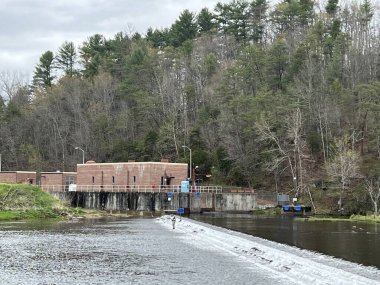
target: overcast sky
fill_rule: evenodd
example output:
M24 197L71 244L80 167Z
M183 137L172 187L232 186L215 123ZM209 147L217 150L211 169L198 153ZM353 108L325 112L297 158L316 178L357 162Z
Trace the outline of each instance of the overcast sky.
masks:
M185 8L197 13L202 7L207 7L212 10L217 2L230 2L230 0L108 0L0 0L0 72L20 72L30 78L41 54L49 49L55 53L64 41L72 41L78 46L90 36L96 33L102 34L108 38L121 31L128 32L138 32L144 34L149 26L160 28L169 27Z
M16 72L24 74L27 78L31 78L34 68L43 52L50 50L55 53L64 41L72 41L78 46L90 36L96 33L102 34L108 38L113 37L116 33L121 31L129 33L137 32L144 34L148 27L161 28L169 27L184 9L188 9L194 12L199 12L203 7L207 7L212 11L217 2L229 3L233 0L95 0L0 0L0 73L5 72L11 73ZM350 0L341 0L340 3L346 2ZM280 0L273 0L270 2L275 3ZM372 0L378 4L380 0ZM326 0L319 0L323 4Z

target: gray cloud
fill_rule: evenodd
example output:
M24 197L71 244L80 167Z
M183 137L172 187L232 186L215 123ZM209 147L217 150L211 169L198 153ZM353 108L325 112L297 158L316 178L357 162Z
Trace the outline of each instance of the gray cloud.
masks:
M119 31L144 33L150 26L158 28L169 27L185 8L197 13L201 8L206 7L213 9L218 0L142 0L138 1L134 0L37 0L1 0L0 15L0 71L19 71L31 74L41 54L47 50L57 51L58 47L66 40L75 42L78 46L87 38L96 33L102 34L109 38Z

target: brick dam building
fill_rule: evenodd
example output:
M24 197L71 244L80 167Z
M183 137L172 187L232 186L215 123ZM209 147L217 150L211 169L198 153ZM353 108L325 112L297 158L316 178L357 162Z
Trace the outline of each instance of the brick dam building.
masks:
M132 161L128 162L112 163L97 163L89 160L86 164L77 164L77 172L45 172L41 173L41 187L45 190L51 192L67 191L90 192L124 192L137 191L147 189L151 190L176 187L181 184L181 181L186 180L188 176L188 165L184 163L172 163L164 161L158 162L136 162ZM75 184L75 188L70 188L70 184Z
M187 163L171 163L166 161L156 162L137 162L133 161L114 163L98 163L89 160L86 164L77 164L77 172L40 172L40 185L42 189L54 195L64 202L73 206L91 209L97 209L121 211L175 211L179 208L185 208L189 212L218 211L244 212L254 210L257 206L255 193L251 192L238 193L230 191L226 192L219 186L193 185L184 191L180 182L188 180L190 171ZM0 180L6 180L10 182L35 183L35 177L35 173L23 173L1 174L5 177L0 176Z
M88 188L111 188L123 190L123 187L134 188L142 186L146 187L157 188L161 186L179 185L182 181L187 179L188 169L188 165L181 163L157 162L132 162L110 163L97 163L90 161L85 164L77 164L77 187Z

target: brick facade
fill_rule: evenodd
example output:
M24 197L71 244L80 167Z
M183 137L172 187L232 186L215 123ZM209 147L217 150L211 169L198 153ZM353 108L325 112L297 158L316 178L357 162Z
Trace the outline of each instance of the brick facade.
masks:
M5 172L0 172L0 183L21 183L32 184L36 184L36 172L26 171L3 171Z
M77 186L86 185L142 185L157 186L165 184L164 179L167 177L172 177L170 180L170 185L179 185L182 180L186 180L188 171L188 165L186 164L161 162L145 162L111 163L97 163L89 162L89 163L77 165Z
M51 191L62 191L69 190L65 188L68 188L69 182L72 182L74 185L76 182L77 173L75 172L42 172L41 174L41 178L40 182L42 189L48 190ZM72 177L69 181L65 178ZM54 186L54 189L51 187Z

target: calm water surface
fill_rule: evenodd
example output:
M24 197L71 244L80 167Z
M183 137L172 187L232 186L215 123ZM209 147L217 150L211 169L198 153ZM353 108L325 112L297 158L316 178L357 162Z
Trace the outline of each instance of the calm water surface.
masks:
M260 237L281 243L287 244L337 257L354 262L369 266L374 266L380 269L380 224L372 224L345 222L312 222L302 221L296 218L287 216L266 217L262 216L255 216L247 214L208 214L199 215L191 215L191 218L197 220L222 227Z

